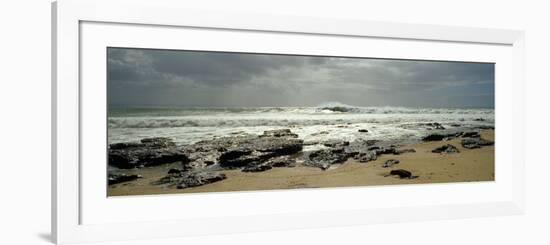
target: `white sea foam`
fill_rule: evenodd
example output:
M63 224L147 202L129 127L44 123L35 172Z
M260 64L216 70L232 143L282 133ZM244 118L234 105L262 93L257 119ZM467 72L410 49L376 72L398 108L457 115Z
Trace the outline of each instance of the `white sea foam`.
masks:
M211 138L245 133L254 134L260 134L265 130L284 128L289 128L307 142L314 142L335 139L353 140L359 138L388 140L397 139L417 139L428 132L428 128L421 123L437 122L448 128L465 128L479 126L494 126L494 109L411 108L399 107L355 107L338 103L326 103L316 107L271 107L249 108L198 108L176 109L111 109L108 120L109 132L109 142L115 142L136 141L145 137L164 136L174 138L178 144L189 144L197 141ZM360 133L357 129L368 129L369 133Z

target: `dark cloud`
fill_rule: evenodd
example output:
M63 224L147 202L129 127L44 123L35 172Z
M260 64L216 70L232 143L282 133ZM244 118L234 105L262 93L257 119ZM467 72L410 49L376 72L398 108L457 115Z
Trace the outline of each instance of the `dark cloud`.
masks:
M494 65L478 63L396 60L276 55L138 49L108 48L108 76L109 98L111 105L162 106L162 105L183 106L311 106L327 101L338 101L355 105L365 106L374 105L447 107L494 107Z

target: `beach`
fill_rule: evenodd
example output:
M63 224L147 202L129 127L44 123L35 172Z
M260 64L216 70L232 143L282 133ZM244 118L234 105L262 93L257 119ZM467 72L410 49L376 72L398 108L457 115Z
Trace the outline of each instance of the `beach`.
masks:
M286 189L367 186L464 182L487 181L495 181L494 161L495 153L493 144L469 149L463 147L464 135L455 137L450 137L440 140L420 142L409 144L402 144L394 149L414 149L414 152L405 152L398 154L380 154L376 159L362 162L357 159L351 157L326 169L304 165L299 163L294 166L274 167L266 170L250 172L243 172L241 168L231 169L219 169L215 171L223 174L224 178L207 184L183 188L176 188L172 185L159 185L158 181L166 176L171 169L181 168L181 163L171 163L148 167L129 169L124 172L129 175L140 174L140 178L130 181L109 185L107 192L109 196L141 195L211 192L244 191ZM459 152L445 153L433 153L434 149L447 144L454 145ZM483 129L479 130L481 139L494 141L494 129ZM408 171L413 175L409 178L401 178L396 175L390 175L390 171L399 169ZM400 161L396 164L388 167L382 166L391 159Z

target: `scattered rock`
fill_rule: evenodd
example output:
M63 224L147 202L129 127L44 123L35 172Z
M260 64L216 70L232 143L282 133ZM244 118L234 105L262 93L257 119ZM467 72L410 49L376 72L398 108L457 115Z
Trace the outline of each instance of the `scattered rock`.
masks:
M450 144L446 144L431 151L434 153L442 153L446 154L459 153L460 151L454 146Z
M464 138L463 140L462 138L461 144L464 148L471 149L480 148L483 146L495 145L494 144L494 142L480 138Z
M385 161L382 167L386 168L389 167L390 167L396 164L398 164L401 162L398 160L392 159L388 159L390 160Z
M407 178L411 179L419 177L417 176L412 176L412 173L409 171L402 169L399 169L395 170L391 170L389 175L395 175L400 177L402 179Z
M141 175L137 175L119 174L109 174L108 177L108 185L118 184L119 183L131 181L136 180L143 177Z
M359 129L358 132L364 133L369 132L367 129Z

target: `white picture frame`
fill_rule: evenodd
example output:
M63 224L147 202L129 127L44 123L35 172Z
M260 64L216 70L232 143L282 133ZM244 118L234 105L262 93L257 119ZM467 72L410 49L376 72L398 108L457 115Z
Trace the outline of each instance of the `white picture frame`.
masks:
M186 9L184 2L178 1L157 2L148 0L120 1L96 0L60 0L52 4L52 184L52 237L57 244L84 242L161 238L196 235L367 224L521 214L524 210L524 85L523 77L524 35L522 31L380 22L372 21L342 20L289 16L272 16L249 13L201 11ZM152 220L146 219L131 220L121 216L111 220L99 219L89 223L83 221L83 217L98 214L99 210L92 210L90 214L83 215L83 207L88 194L83 187L82 153L82 117L83 113L81 80L83 37L82 26L88 23L103 23L145 27L163 27L221 31L258 32L272 34L310 35L320 37L367 38L375 39L436 42L442 45L467 44L505 47L505 61L507 78L497 77L497 81L506 79L506 86L497 87L497 113L508 122L499 125L508 130L506 135L500 134L497 127L497 144L504 149L497 153L496 162L501 162L507 178L492 185L470 184L439 187L416 186L412 187L399 186L377 189L378 194L388 196L387 208L351 206L338 209L315 209L309 212L286 206L277 212L275 208L269 208L257 213L244 213L227 216L218 214L206 216L197 211L194 217ZM464 193L479 191L478 196L497 188L500 194L493 198L444 202L432 201L395 205L400 199L390 200L392 195L401 191L414 192L421 188L431 188L440 191L451 188ZM302 196L323 194L345 199L371 189L348 189L253 192L224 195L224 200L238 204L239 200L252 200L260 194L266 200L293 200ZM164 200L179 202L183 197L176 195L167 197L148 197L144 205L154 209ZM498 112L499 98L515 96L506 103L507 111ZM194 196L197 201L214 200L223 196L216 194ZM453 60L469 59L456 55ZM116 212L116 206L109 212Z

